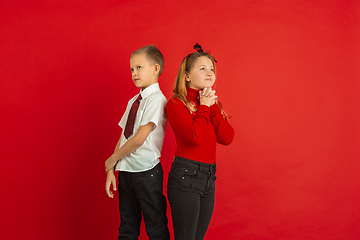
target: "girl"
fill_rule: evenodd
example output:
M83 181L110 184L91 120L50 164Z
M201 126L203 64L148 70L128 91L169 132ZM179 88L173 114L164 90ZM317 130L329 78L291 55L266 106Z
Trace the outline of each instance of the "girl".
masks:
M216 152L216 143L227 145L232 142L234 135L234 130L227 121L227 116L217 101L217 96L212 88L216 78L214 59L209 53L203 51L197 43L194 47L197 51L188 55L182 60L173 91L173 96L166 105L168 118L175 135L177 146L168 181L167 192L172 215L175 240L199 240L204 238L213 213L215 192Z

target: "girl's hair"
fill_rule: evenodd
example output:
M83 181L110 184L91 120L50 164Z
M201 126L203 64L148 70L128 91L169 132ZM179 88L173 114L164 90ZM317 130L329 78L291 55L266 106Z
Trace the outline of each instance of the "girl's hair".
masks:
M186 74L189 74L194 66L198 58L203 56L208 58L211 60L214 67L214 72L216 75L215 59L207 52L193 52L195 53L188 54L182 61L177 75L175 81L175 85L173 91L173 97L174 97L183 102L188 109L191 113L197 111L193 103L186 98L187 94L187 90L186 88L189 84L186 80ZM229 119L229 117L222 108L220 103L216 100L216 103L221 111L222 114L224 118Z

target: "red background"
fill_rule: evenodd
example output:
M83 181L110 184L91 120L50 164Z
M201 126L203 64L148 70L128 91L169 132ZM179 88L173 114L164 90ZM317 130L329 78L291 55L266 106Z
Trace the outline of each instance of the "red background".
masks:
M165 96L170 97L173 82L182 57L189 53L196 42L209 49L218 61L217 93L227 112L232 116L231 123L235 128L236 136L231 146L218 148L218 173L216 203L214 214L206 239L294 239L360 239L360 162L360 70L360 4L357 0L231 1L93 1L2 1L0 8L1 49L0 53L1 169L1 210L0 239L116 239L119 221L117 199L109 199L104 192L105 177L104 162L112 152L120 133L117 124L125 109L128 99L139 92L130 79L129 58L131 52L144 45L155 44L165 55L165 69L159 81ZM166 181L175 148L173 133L169 127L165 140L162 160ZM146 239L146 233L142 230L141 239Z

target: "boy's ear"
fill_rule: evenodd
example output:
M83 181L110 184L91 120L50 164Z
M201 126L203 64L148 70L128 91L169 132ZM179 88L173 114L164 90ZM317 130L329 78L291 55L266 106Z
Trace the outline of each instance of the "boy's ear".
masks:
M160 70L160 68L161 68L159 64L154 64L154 74L159 74Z

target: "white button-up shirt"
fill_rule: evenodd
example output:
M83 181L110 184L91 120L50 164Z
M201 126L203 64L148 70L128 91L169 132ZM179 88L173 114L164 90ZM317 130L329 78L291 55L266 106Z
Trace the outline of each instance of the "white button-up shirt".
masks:
M136 134L140 126L145 125L151 122L155 124L142 146L133 152L119 160L115 167L116 171L139 172L149 170L158 164L164 139L167 122L165 109L167 101L160 89L158 83L155 83L145 89L140 91L142 98L137 113L135 121L133 134L129 138ZM119 126L123 129L120 140L120 148L129 140L124 137L124 131L131 106L138 97L138 94L129 100L126 110L119 123Z

